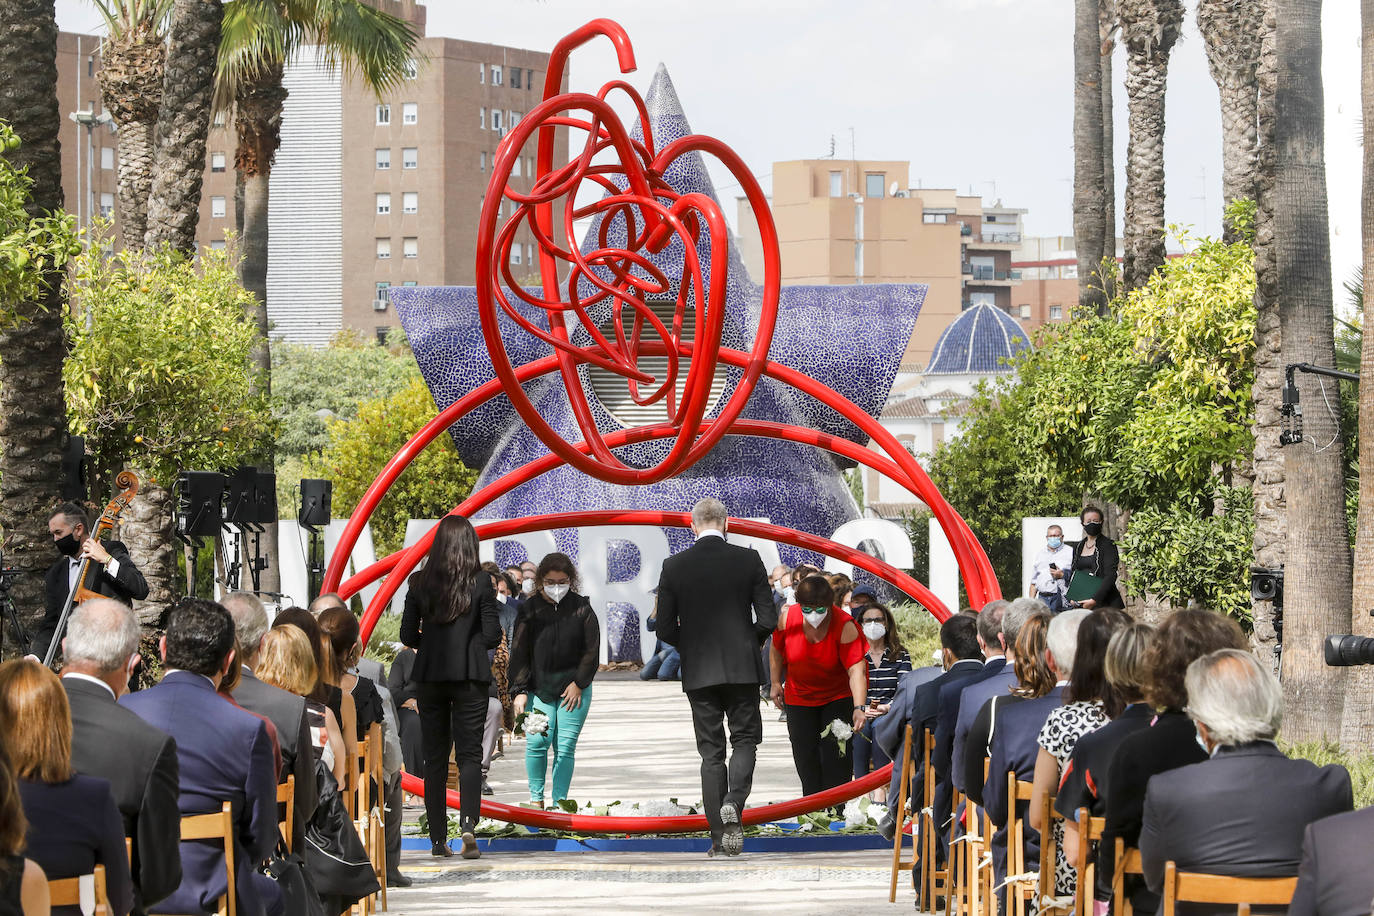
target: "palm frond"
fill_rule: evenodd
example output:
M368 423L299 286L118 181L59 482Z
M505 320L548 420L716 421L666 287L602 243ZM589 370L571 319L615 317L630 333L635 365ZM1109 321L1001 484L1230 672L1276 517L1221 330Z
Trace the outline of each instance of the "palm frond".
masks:
M173 0L91 0L104 21L110 37L115 38L143 29L148 30L159 36L164 35Z

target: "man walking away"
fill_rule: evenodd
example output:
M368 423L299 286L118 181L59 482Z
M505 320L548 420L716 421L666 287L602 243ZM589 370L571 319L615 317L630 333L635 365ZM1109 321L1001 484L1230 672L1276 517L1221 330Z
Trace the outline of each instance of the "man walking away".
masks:
M726 543L728 515L723 503L708 497L692 507L692 528L697 540L691 548L664 561L657 596L657 632L660 639L677 647L681 656L681 679L691 708L701 767L704 805L712 837L711 854L739 855L743 847L741 816L752 782L757 746L763 737L757 686L766 678L759 647L777 625L777 613L765 567L755 551ZM727 770L725 721L728 717L731 753Z

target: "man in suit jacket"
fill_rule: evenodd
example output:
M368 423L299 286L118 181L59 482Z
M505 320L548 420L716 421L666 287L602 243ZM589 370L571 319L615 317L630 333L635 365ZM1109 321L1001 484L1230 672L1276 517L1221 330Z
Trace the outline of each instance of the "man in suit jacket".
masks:
M247 592L236 592L224 597L222 604L233 619L242 657L238 660L242 668L239 683L233 692L234 699L245 709L269 719L277 729L282 761L280 780L284 783L289 776L295 776L294 803L295 828L292 833L299 853L303 849L305 829L319 803L309 721L304 698L258 680L254 672L262 639L269 627L266 609L256 596Z
M219 604L199 599L186 599L173 610L161 644L167 672L159 685L122 698L121 704L176 739L180 774L179 808L182 816L218 812L225 801L233 807L238 912L246 916L281 915L285 907L277 882L257 872L257 866L271 855L278 837L274 752L263 719L234 705L215 692L225 673L235 664L233 619ZM203 841L181 843L182 883L154 912L184 913L214 911L217 899L227 891L223 850Z
M93 561L85 583L87 587L103 596L116 599L127 605L147 597L149 588L141 572L134 566L124 545L118 541L96 541L90 537L91 527L85 511L76 503L63 503L51 514L48 525L55 547L62 556L45 573L45 614L32 644L31 654L40 661L44 659L51 642L61 635L56 633L61 613L69 596L76 587L80 564L88 557Z
M176 741L117 704L117 698L126 692L132 671L138 663L139 625L130 608L111 599L93 599L76 608L70 617L63 649L66 662L61 675L72 717L72 764L78 773L108 780L124 822L124 832L133 840L131 865L135 911L140 913L171 894L181 882L179 784Z
M983 668L971 677L949 683L941 688L937 700L936 724L934 729L935 743L932 759L938 779L953 784L951 771L955 733L961 698L966 688L998 675L1006 667L1006 655L1001 635L1003 617L1011 603L1003 599L997 599L987 603L976 618L976 638L983 661Z
M1304 833L1312 822L1353 808L1350 774L1340 765L1317 766L1309 761L1289 758L1274 743L1282 718L1282 693L1277 679L1246 650L1223 649L1190 663L1185 680L1189 713L1211 757L1205 761L1154 775L1148 784L1139 846L1145 880L1152 891L1161 892L1166 861L1174 860L1179 870L1236 876L1277 877L1298 874Z
M1366 807L1357 811L1331 816L1310 824L1305 831L1302 858L1298 874L1298 884L1288 910L1289 916L1365 916L1370 913L1374 894L1374 869L1369 869L1369 843L1374 834L1374 807Z
M704 805L712 836L712 854L739 855L744 844L740 816L751 788L757 747L762 738L758 686L766 677L759 648L778 623L766 570L756 551L728 544L725 539L729 516L723 503L708 497L692 507L692 528L697 540L691 548L664 561L657 593L656 631L662 640L677 647L681 656L681 680L691 708L701 767ZM731 756L727 768L725 719L729 722Z

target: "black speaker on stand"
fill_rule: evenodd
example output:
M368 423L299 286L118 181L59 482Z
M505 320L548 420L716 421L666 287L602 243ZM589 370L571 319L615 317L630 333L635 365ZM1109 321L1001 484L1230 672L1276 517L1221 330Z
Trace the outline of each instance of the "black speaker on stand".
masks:
M331 519L332 481L323 479L302 479L300 483L301 507L297 522L310 533L310 544L308 560L308 598L312 602L318 595L324 572L323 541L321 529L329 524Z
M187 569L187 595L195 597L195 577L198 554L203 545L202 537L218 537L223 523L224 501L227 483L227 476L216 472L184 471L179 475L176 485L177 501L176 536L184 543Z

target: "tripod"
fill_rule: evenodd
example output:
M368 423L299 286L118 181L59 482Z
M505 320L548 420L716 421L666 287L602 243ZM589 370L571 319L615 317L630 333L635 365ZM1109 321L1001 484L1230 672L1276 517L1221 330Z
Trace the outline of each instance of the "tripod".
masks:
M24 626L9 592L12 579L20 574L20 570L2 569L0 573L0 608L3 608L4 619L9 621L14 633L19 650L21 656L29 654L31 649L31 640ZM0 641L3 641L3 625L0 625Z

